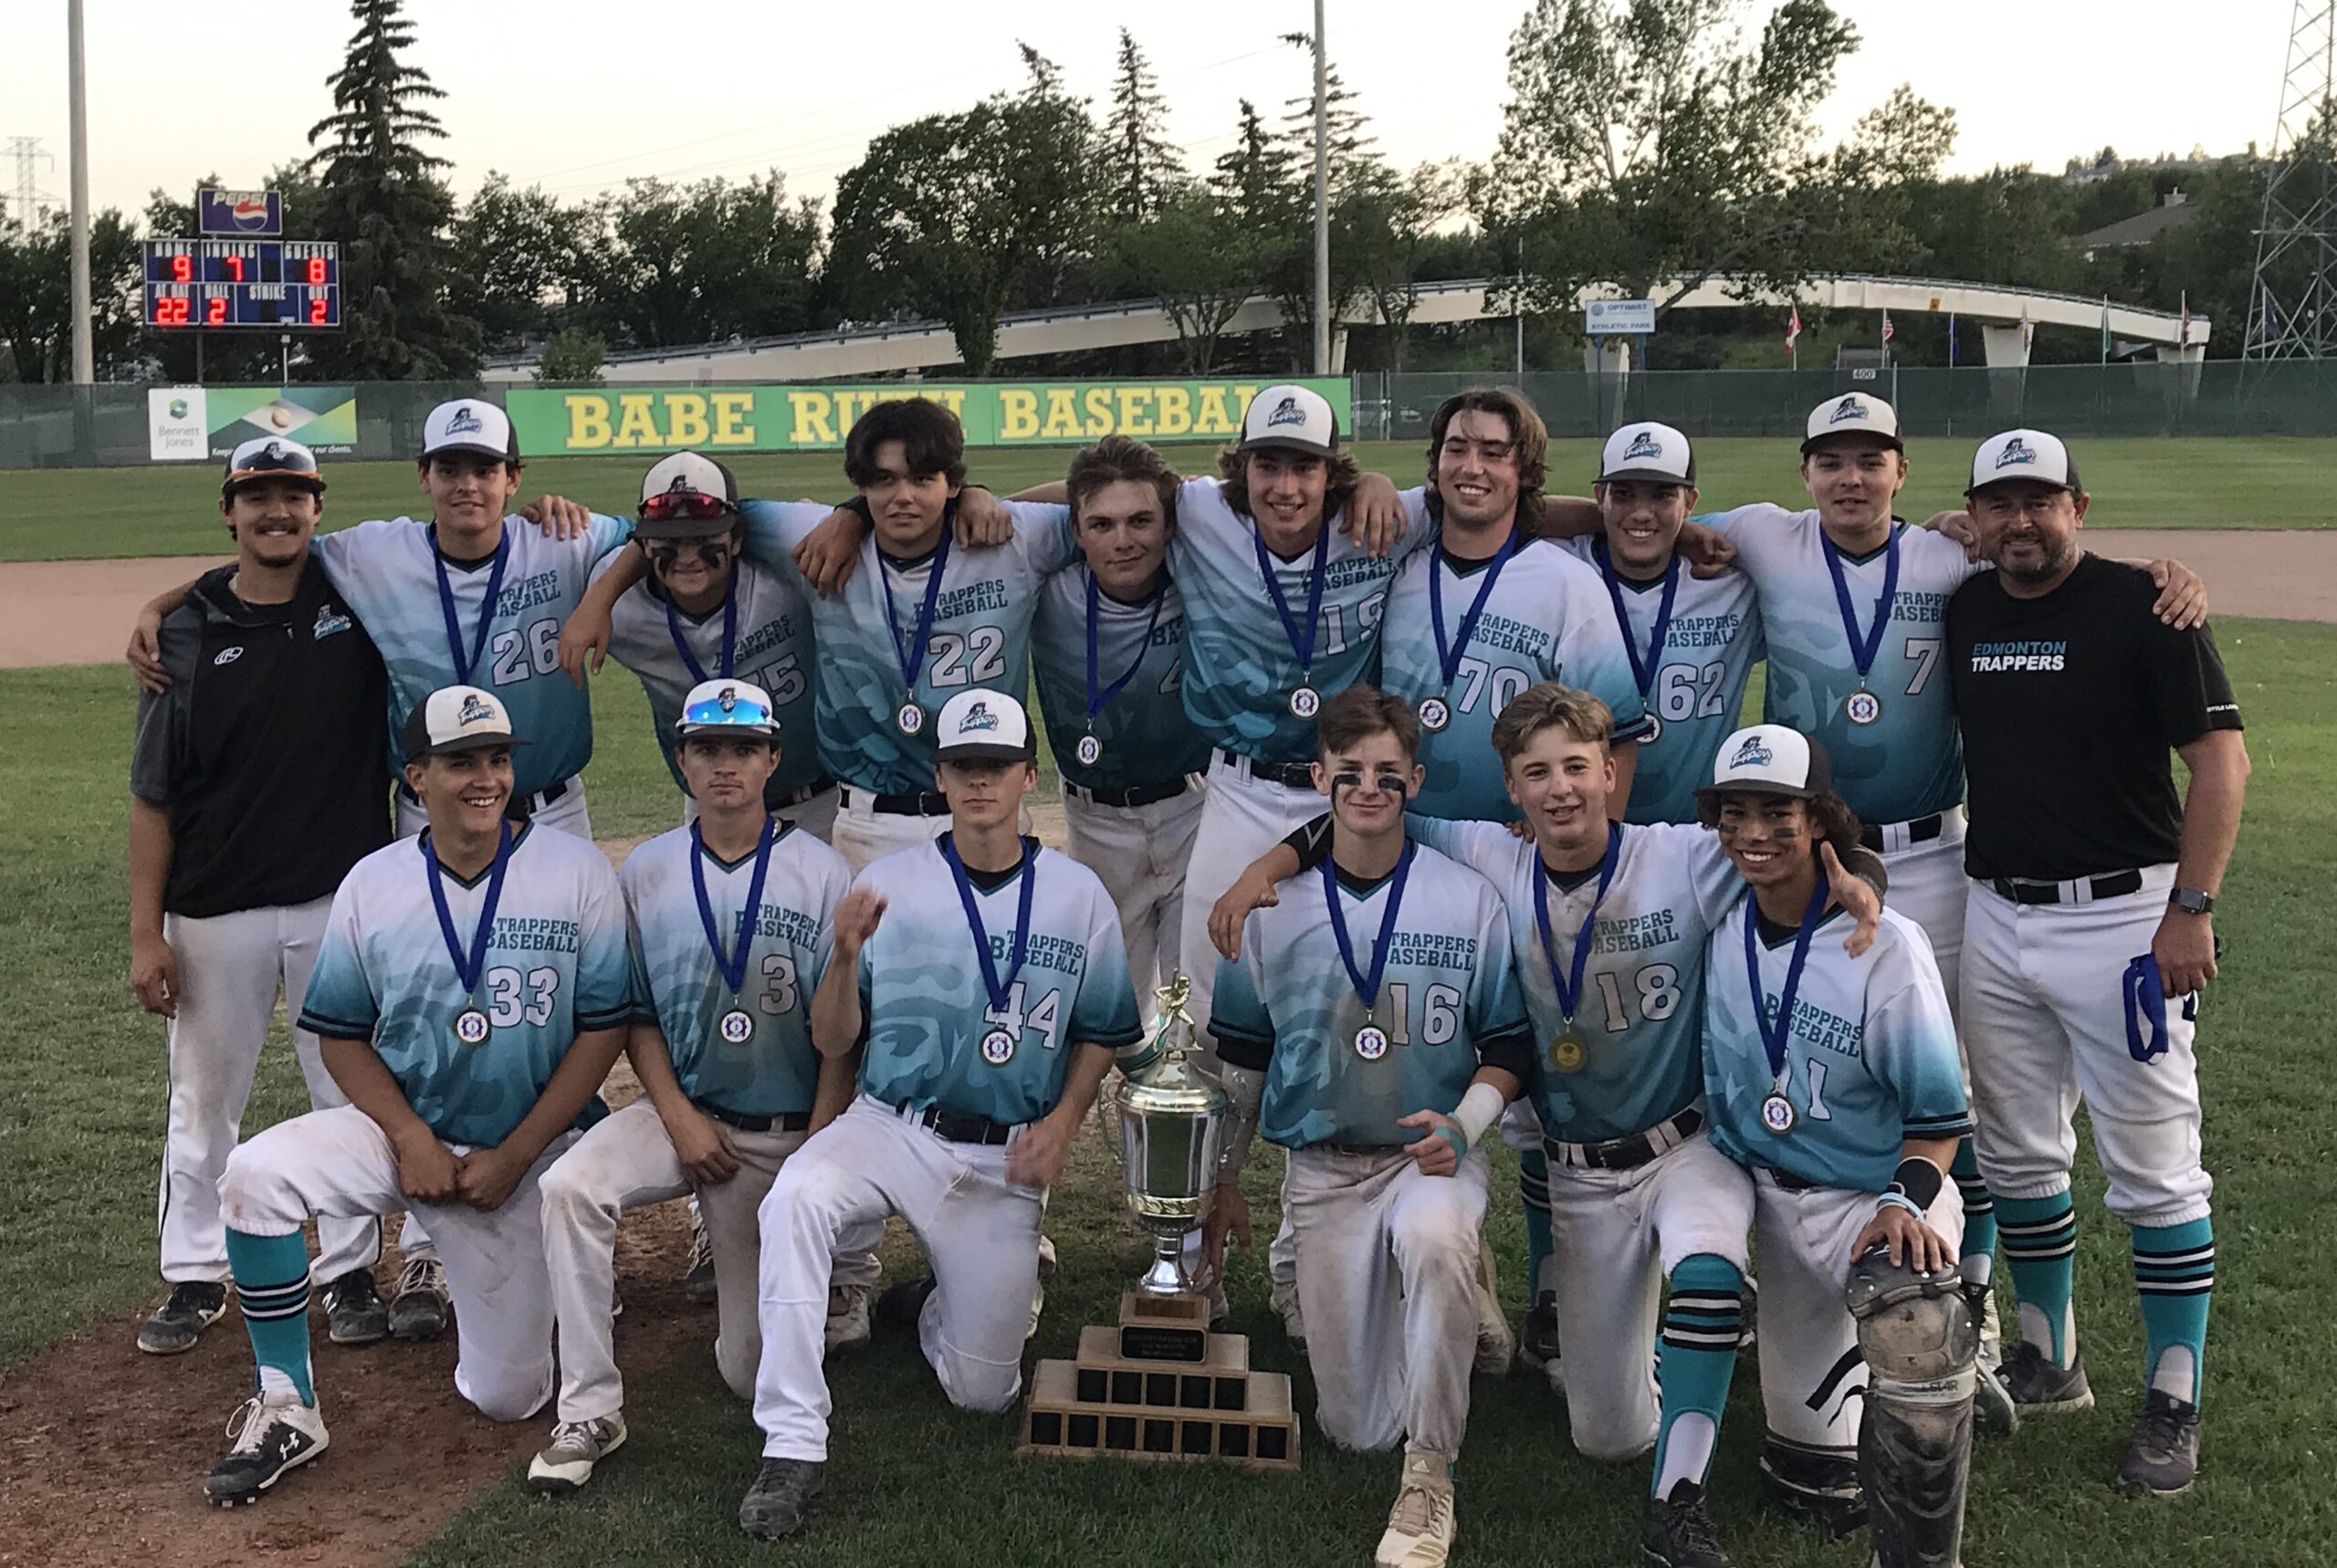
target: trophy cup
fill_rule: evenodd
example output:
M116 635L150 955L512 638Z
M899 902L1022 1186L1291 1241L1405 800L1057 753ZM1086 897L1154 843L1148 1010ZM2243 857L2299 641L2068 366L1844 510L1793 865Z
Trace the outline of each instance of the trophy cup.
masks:
M1208 1307L1185 1260L1185 1239L1206 1221L1213 1200L1228 1100L1193 1063L1195 1026L1185 1008L1190 982L1179 973L1155 993L1160 1008L1148 1040L1120 1062L1125 1082L1100 1106L1101 1127L1118 1158L1128 1211L1153 1239L1155 1260L1136 1288L1122 1296L1119 1325L1085 1327L1075 1359L1041 1361L1033 1373L1022 1452L1032 1455L1229 1461L1259 1469L1295 1469L1300 1433L1286 1375L1250 1370L1247 1336L1210 1332Z

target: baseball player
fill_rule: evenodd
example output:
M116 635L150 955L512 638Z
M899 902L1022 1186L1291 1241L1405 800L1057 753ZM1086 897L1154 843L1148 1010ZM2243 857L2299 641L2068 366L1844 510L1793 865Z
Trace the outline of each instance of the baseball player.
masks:
M713 679L691 688L679 706L677 754L697 818L633 851L619 877L633 925L633 992L644 1008L625 1047L645 1094L591 1129L541 1178L545 1252L551 1277L562 1367L556 1429L529 1468L530 1485L545 1492L574 1491L628 1436L612 1342L614 1243L619 1218L628 1208L696 1193L711 1245L720 1316L715 1359L726 1383L743 1399L751 1396L760 1343L756 1292L757 1210L780 1166L812 1129L822 1068L809 1033L809 1000L828 964L833 912L851 879L840 855L767 808L769 782L781 763L780 721L770 695L750 683Z
M739 1509L742 1530L765 1538L792 1533L824 1477L830 1403L821 1367L821 1330L833 1249L853 1228L898 1213L920 1239L933 1273L888 1291L880 1316L916 1324L921 1347L953 1405L977 1411L1003 1412L1021 1388L1020 1358L1037 1277L1042 1203L1116 1051L1139 1043L1141 1031L1112 900L1092 871L1017 833L1018 810L1036 782L1034 736L1022 704L1003 691L977 687L950 696L933 723L935 777L952 825L934 841L875 861L835 909L833 957L812 1001L812 1040L824 1057L862 1052L858 1099L789 1158L760 1207L762 1350L753 1404L764 1437L762 1469Z
M161 629L160 654L173 678L168 692L141 694L131 772L131 982L143 1008L168 1019L169 1106L160 1195L161 1269L170 1296L139 1328L136 1344L150 1354L183 1353L225 1311L228 1266L216 1182L235 1143L279 988L289 1000L293 1045L314 1109L348 1103L321 1062L317 1037L296 1023L335 889L353 863L387 841L384 737L376 716L387 693L381 656L309 549L326 486L310 450L278 437L243 442L227 462L219 507L236 549L236 562L204 574ZM346 1345L380 1340L390 1327L371 1271L381 1248L379 1221L363 1217L322 1221L319 1270L330 1340Z
M1407 837L1403 807L1420 784L1416 710L1408 702L1357 685L1327 698L1318 716L1317 791L1333 805L1332 852L1318 873L1283 883L1279 903L1254 916L1242 959L1221 965L1212 1020L1232 1116L1203 1252L1214 1270L1229 1233L1247 1240L1247 1208L1236 1180L1255 1133L1291 1151L1284 1188L1322 1429L1339 1447L1377 1451L1405 1443L1401 1486L1374 1559L1383 1568L1433 1568L1446 1560L1455 1537L1452 1472L1467 1422L1480 1235L1487 1200L1488 1162L1479 1145L1529 1071L1531 1046L1498 896L1483 878Z
M1858 1322L1845 1303L1856 1264L1877 1244L1908 1277L1889 1276L1892 1291L1909 1290L1962 1353L1938 1373L1966 1443L1977 1343L1954 1270L1963 1218L1958 1186L1944 1177L1957 1142L1970 1128L1952 1016L1922 927L1894 909L1884 911L1873 946L1855 958L1826 935L1845 922L1819 870L1818 842L1843 855L1858 843L1857 821L1831 787L1829 758L1821 743L1781 725L1759 725L1728 737L1699 802L1750 891L1709 936L1703 1009L1704 1076L1712 1144L1754 1176L1755 1246L1761 1261L1758 1353L1767 1432L1761 1464L1768 1499L1783 1511L1841 1530L1873 1509L1878 1547L1918 1496L1913 1482L1932 1472L1911 1463L1889 1493L1860 1498L1860 1406L1876 1402ZM1961 1462L1937 1476L1961 1511Z
M2249 764L2232 690L2208 629L2173 630L2153 614L2154 582L2143 571L2084 552L2078 540L2090 507L2067 444L2046 432L2017 429L1990 438L1975 453L1967 500L1996 573L1969 581L1949 602L1946 660L1970 773L1967 946L1962 978L1983 1169L1998 1199L2021 1338L2004 1367L2012 1396L2028 1411L2082 1409L2093 1400L2078 1352L2071 1300L2076 1223L2070 1193L2075 1102L2083 1094L2113 1214L2126 1222L2147 1341L2142 1414L2117 1479L2129 1493L2179 1493L2196 1474L2204 1343L2215 1263L2209 1177L2203 1167L2194 1019L2199 992L2217 973L2212 912L2237 833ZM2179 750L2190 779L2179 803L2166 761Z
M337 893L300 1016L349 1103L286 1121L237 1146L219 1184L227 1249L257 1364L257 1391L231 1425L235 1444L206 1479L205 1494L222 1507L252 1501L328 1446L309 1357L306 1218L374 1217L409 1205L426 1218L458 1305L456 1389L490 1419L524 1420L553 1393L553 1316L536 1183L576 1130L604 1113L595 1093L623 1045L633 1008L623 897L606 859L591 843L538 823L508 821L518 739L502 702L480 687L454 685L415 703L404 722L405 779L430 819L419 840L395 841L359 861Z

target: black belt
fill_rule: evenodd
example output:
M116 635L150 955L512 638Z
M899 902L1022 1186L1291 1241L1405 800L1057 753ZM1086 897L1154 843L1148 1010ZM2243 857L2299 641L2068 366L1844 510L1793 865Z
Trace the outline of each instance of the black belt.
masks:
M1692 1105L1658 1126L1672 1129L1679 1136L1659 1148L1651 1129L1621 1138L1598 1143L1569 1145L1577 1151L1579 1158L1563 1158L1547 1146L1557 1141L1546 1139L1546 1157L1566 1166L1596 1169L1624 1170L1640 1167L1692 1135L1703 1125L1703 1113Z
M1221 747L1218 751L1219 757L1231 766L1245 769L1252 776L1287 788L1314 789L1314 781L1311 762L1282 763L1260 761Z
M539 805L549 805L563 797L575 780L569 779L561 780L532 795L524 795L515 790L508 803L504 814L507 820L516 822L528 821ZM396 790L402 799L418 807L424 803L407 784L399 782Z
M2060 904L2062 884L2055 882L2032 882L1996 878L1988 883L1997 894L2014 903L2028 905L2046 905ZM2101 900L2126 895L2141 890L2143 880L2142 872L2135 870L2070 881L2086 881L2093 899Z
M1783 1190L1792 1192L1803 1192L1816 1189L1823 1184L1807 1179L1780 1169L1769 1166L1769 1172L1776 1186Z
M861 800L865 801L869 810L879 814L931 817L949 814L949 809L946 796L938 791L919 791L902 793L878 793L847 784L846 789Z
M784 796L769 809L781 810L805 803L823 791L835 787L835 779L823 774L813 780Z
M1345 1155L1379 1157L1405 1151L1410 1145L1402 1144L1361 1144L1326 1140L1304 1145L1307 1149L1326 1151Z
M937 1106L918 1112L909 1112L905 1105L894 1105L895 1109L948 1141L963 1144L1001 1146L1008 1142L1013 1130L1012 1126L996 1123L985 1117L945 1112Z
M1063 789L1066 795L1095 805L1123 809L1132 809L1179 797L1191 788L1189 779L1181 776L1172 780L1118 789L1091 789L1065 782Z
M1944 828L1944 813L1934 813L1903 822L1908 843L1915 843L1934 841L1942 837ZM1878 853L1882 852L1884 846L1882 825L1869 824L1861 826L1860 837L1863 846Z
M811 1119L810 1112L782 1113L773 1116L753 1115L736 1113L705 1101L692 1100L693 1105L711 1119L737 1130L753 1134L802 1132L809 1129Z

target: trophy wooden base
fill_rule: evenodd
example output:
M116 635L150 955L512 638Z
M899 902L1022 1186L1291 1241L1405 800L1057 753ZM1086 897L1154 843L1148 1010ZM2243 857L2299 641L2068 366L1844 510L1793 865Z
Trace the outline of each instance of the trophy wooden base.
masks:
M1098 1324L1084 1328L1074 1360L1041 1360L1032 1378L1020 1453L1037 1456L1225 1462L1261 1471L1288 1471L1299 1468L1300 1430L1286 1375L1250 1370L1247 1336L1209 1332L1206 1303L1190 1294L1159 1298L1131 1291L1123 1296L1118 1328Z

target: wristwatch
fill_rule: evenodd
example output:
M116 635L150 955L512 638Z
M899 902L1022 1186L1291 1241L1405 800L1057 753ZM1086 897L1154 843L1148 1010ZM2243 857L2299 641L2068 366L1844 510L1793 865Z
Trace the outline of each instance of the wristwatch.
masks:
M2206 915L2211 913L2215 905L2216 898L2202 891L2191 888L2176 887L2171 892L2168 902L2171 907L2190 915Z

